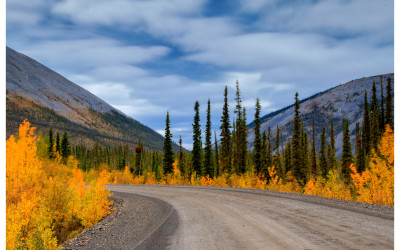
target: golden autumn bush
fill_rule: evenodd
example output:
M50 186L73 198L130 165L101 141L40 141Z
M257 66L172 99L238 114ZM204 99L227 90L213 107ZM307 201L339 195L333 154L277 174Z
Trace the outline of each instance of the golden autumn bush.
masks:
M23 248L28 249L56 249L60 243L67 239L70 235L85 227L92 225L109 213L109 207L111 203L108 198L111 194L104 188L105 178L101 175L97 181L93 181L86 190L82 171L77 168L78 162L70 155L65 165L56 161L40 160L37 155L35 128L30 126L29 122L25 121L20 125L18 138L11 136L6 142L6 239L7 249ZM86 212L96 210L95 214Z

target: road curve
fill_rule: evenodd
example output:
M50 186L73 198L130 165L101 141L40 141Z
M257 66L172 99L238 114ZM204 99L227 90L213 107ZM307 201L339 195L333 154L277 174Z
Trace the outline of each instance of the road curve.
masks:
M251 189L180 186L120 185L109 185L110 190L123 199L132 198L134 207L139 205L141 199L151 201L154 207L160 206L164 212L159 212L151 217L152 221L150 227L143 228L148 231L140 236L140 240L117 248L138 249L259 249L394 249L394 223L393 208L389 207L303 195ZM129 224L136 228L135 221L124 221L125 224ZM126 234L132 233L127 230ZM146 209L142 207L141 212Z

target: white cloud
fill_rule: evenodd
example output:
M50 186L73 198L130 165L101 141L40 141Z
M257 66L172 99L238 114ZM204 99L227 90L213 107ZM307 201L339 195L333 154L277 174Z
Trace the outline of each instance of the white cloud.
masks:
M147 47L123 45L113 39L101 38L93 38L89 39L61 40L47 41L32 45L26 51L27 54L35 58L42 58L52 65L61 65L64 67L80 67L85 68L99 66L107 66L121 64L141 63L165 56L169 52L169 48L162 46L147 46Z

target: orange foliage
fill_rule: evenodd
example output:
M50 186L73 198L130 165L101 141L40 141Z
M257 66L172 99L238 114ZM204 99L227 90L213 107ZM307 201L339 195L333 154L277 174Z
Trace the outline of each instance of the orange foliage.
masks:
M359 201L383 205L394 206L394 135L389 125L387 125L385 132L378 147L380 154L379 156L376 152L372 152L370 159L369 166L363 173L358 173L354 166L350 166L353 173L351 175L354 185L356 194L357 194L356 199Z
M34 134L35 128L30 126L30 122L24 121L19 128L19 139L12 136L6 142L6 234L7 249L23 248L34 249L56 249L58 243L66 239L77 230L89 224L83 224L94 216L82 213L87 208L89 203L93 203L93 209L97 211L95 223L108 213L110 202L106 199L111 195L104 188L104 178L88 187L92 193L86 190L82 171L77 169L78 161L71 155L67 160L66 165L51 161L40 161L37 155L36 140Z

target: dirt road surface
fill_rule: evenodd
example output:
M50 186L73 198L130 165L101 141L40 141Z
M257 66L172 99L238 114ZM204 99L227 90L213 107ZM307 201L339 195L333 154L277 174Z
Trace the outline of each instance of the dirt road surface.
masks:
M110 189L121 204L109 219L106 226L99 224L103 229L93 229L82 244L82 235L64 249L208 249L215 249L394 249L394 212L392 207L380 206L370 204L338 200L312 196L251 189L173 186L115 185L109 185Z

